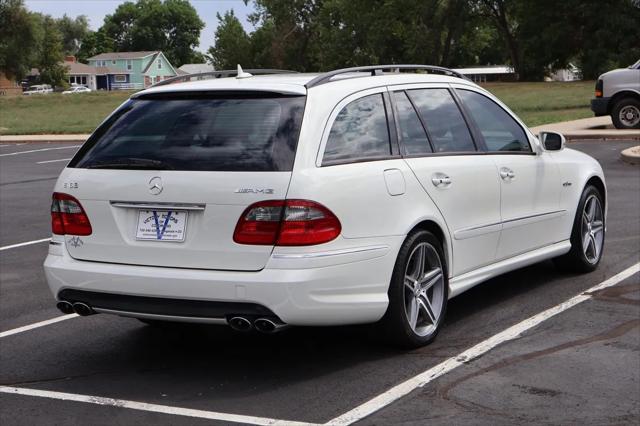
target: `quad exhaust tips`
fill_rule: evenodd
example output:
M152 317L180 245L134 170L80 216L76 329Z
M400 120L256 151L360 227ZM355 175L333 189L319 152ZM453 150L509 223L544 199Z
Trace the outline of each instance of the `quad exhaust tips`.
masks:
M253 324L249 318L238 316L233 316L228 321L229 326L236 331L245 332L251 331L253 329L262 333L266 333L267 334L276 332L288 327L288 325L273 319L265 318L254 319Z
M56 306L62 313L66 314L70 314L75 313L81 316L87 316L92 315L96 313L90 306L84 303L80 302L71 303L67 301L61 301L56 304Z

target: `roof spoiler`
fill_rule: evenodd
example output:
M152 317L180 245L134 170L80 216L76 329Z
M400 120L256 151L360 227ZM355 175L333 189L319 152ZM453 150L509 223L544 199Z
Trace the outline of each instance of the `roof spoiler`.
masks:
M395 65L380 65L355 67L340 69L324 73L309 81L305 86L307 89L331 82L333 78L339 75L351 73L370 73L371 76L383 75L384 72L391 73L399 73L402 71L423 71L430 73L440 74L463 79L470 81L466 76L452 69L437 66L427 65L403 64L397 64Z

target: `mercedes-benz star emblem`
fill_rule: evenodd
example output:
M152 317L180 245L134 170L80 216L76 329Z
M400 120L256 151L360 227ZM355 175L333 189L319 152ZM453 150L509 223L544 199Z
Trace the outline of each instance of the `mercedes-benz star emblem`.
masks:
M157 195L161 193L163 189L161 177L153 177L149 182L149 192L153 195Z

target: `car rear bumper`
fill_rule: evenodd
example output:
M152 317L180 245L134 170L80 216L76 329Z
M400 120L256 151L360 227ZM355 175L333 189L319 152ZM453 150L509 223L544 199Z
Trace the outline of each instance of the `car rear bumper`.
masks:
M595 116L604 116L609 114L608 107L610 101L610 97L603 97L601 98L595 98L591 99L591 110L594 112Z
M383 316L388 304L387 291L401 239L395 237L382 244L332 252L319 253L316 257L310 253L273 255L266 268L257 272L219 271L127 265L85 261L73 259L62 244L52 245L44 264L45 274L50 288L57 299L90 304L97 311L144 318L156 316L183 321L204 322L221 322L233 315L274 315L287 324L296 325L337 325L375 322Z

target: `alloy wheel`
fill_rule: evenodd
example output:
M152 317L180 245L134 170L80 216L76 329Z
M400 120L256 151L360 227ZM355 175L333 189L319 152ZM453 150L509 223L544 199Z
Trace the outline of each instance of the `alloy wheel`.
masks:
M405 271L403 287L404 291L405 313L410 327L418 336L425 336L434 332L438 325L444 306L445 283L441 261L437 251L430 243L422 242L415 247L409 257Z
M591 195L587 199L584 205L581 228L582 242L582 246L585 257L589 263L594 264L598 262L601 255L604 238L604 225L603 212L600 201L595 195Z

